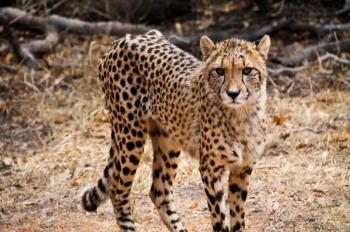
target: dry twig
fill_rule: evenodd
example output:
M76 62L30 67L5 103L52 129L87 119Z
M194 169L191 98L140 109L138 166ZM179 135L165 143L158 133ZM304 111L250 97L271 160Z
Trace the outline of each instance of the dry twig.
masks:
M318 54L324 52L328 52L333 53L339 51L337 50L348 51L350 50L350 39L348 38L336 42L326 43L326 42L311 46L306 48L300 52L293 56L286 58L288 57L279 57L274 54L272 55L271 60L272 61L276 63L291 67L292 66L297 66L301 64L306 60L315 60L318 56Z
M30 51L19 43L17 38L11 29L10 25L8 23L8 18L4 15L0 13L0 22L3 26L3 35L12 48L15 55L19 62L20 62L24 61L27 66L34 69L38 69L40 66L39 62L36 59Z
M151 28L141 25L135 25L126 23L114 22L100 22L92 23L83 21L76 19L71 19L56 15L52 15L47 17L34 16L24 11L14 8L9 7L0 9L1 23L6 26L8 40L13 48L16 56L20 60L24 59L29 67L37 69L40 66L33 55L45 53L52 51L59 41L59 34L62 33L85 34L100 34L119 35L123 35L126 33L143 33ZM40 40L35 40L23 45L20 44L12 32L11 27L47 34L45 38Z
M268 68L268 73L269 71L270 76L275 76L283 74L284 75L290 75L301 71L305 69L311 65L316 63L317 61L321 66L323 62L329 59L331 59L335 60L335 61L343 64L348 65L350 64L350 61L339 57L337 55L330 53L327 52L327 53L321 56L319 56L317 60L312 62L307 62L302 65L303 66L291 67L281 67L276 69L270 68Z

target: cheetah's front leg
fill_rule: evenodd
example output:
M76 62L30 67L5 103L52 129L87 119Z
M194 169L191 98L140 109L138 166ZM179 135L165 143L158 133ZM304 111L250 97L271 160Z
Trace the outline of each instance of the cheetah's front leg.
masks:
M229 185L228 194L230 213L230 231L234 232L237 231L243 231L245 226L245 220L244 222L245 212L245 202L247 197L247 193L249 182L249 177L253 169L249 166L244 167L239 167L231 170L229 177Z
M222 179L224 168L222 165L218 165L214 160L209 158L208 156L203 156L205 157L201 157L200 164L200 171L206 194L208 203L208 207L211 214L211 218L214 232L228 232L229 230L226 222L225 215L225 204L223 186Z

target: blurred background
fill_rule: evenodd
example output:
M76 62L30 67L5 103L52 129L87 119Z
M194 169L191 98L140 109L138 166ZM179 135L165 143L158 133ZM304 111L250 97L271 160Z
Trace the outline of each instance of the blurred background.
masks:
M350 14L350 0L100 0L1 0L0 5L0 231L118 231L109 203L102 207L97 214L86 214L81 208L79 203L82 189L94 184L106 164L110 134L108 113L105 109L97 75L97 60L109 47L112 42L128 33L139 34L155 28L161 31L172 43L199 58L199 37L207 35L217 42L232 37L256 41L266 34L270 35L272 42L268 65L268 94L269 138L265 153L258 161L252 176L247 209L247 231L350 231ZM184 154L175 186L176 200L187 227L192 231L211 231L210 220L198 170L198 163ZM148 197L151 180L152 152L148 143L133 186L132 198L134 203L136 224L141 231L166 231Z

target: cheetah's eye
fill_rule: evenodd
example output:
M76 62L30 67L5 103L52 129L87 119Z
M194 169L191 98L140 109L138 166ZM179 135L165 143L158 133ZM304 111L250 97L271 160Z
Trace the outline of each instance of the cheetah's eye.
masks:
M251 73L252 69L253 68L247 67L242 70L243 75L249 75Z
M225 70L222 68L216 68L215 71L217 75L222 76L225 74Z

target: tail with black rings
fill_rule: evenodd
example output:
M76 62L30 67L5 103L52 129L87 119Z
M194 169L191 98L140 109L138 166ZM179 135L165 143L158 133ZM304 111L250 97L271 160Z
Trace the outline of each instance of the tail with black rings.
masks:
M105 167L103 176L98 180L97 185L85 191L82 197L82 207L87 211L92 212L96 212L97 208L104 202L105 202L108 196L108 190L109 192L108 185L108 180L111 172L112 166L112 162L110 161L106 167Z

